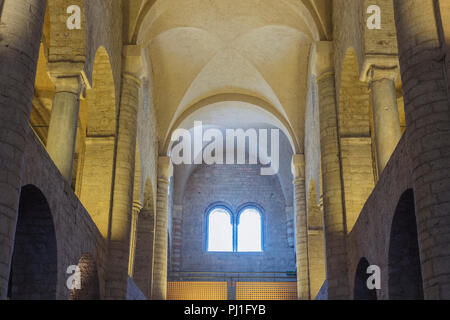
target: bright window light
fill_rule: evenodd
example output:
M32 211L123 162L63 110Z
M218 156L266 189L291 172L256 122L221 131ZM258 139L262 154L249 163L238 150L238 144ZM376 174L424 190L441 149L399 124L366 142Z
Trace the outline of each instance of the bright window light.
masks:
M257 209L253 208L248 208L241 212L239 217L238 232L238 252L262 252L262 228L261 213Z
M214 208L210 213L208 217L208 251L215 252L233 252L233 227L231 221L231 217L230 213L226 210L222 208Z

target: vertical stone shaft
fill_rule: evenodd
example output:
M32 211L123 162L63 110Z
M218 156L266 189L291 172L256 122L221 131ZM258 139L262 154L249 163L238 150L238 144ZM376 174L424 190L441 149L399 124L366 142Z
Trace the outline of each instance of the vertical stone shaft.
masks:
M377 155L378 172L381 174L400 140L402 135L398 110L395 82L392 78L384 78L376 79L371 82L373 113L374 118L375 136Z
M167 297L167 270L168 248L168 198L169 184L170 158L166 157L159 157L158 162L158 173L156 211L155 241L154 248L153 286L152 293L152 298L155 300L165 300Z
M24 0L18 1L8 0L3 3L3 9L1 13L0 38L0 160L2 173L0 179L0 299L6 299L9 275L14 239L24 161L24 153L26 137L29 131L29 121L34 91L35 78L46 5L46 0Z
M153 266L154 262L154 247L155 225L155 214L153 208L150 210L144 207L139 216L139 223L137 227L137 234L135 262L133 277L133 279L138 286L147 297L148 299L152 299Z
M80 95L82 87L81 76L74 76L65 78L57 78L56 83L56 91L53 102L47 142L46 148L49 154L62 175L67 182L71 184L72 176L73 162L75 149L80 103Z
M108 299L126 299L129 258L131 220L133 197L136 143L138 96L140 84L138 79L125 73L122 78L122 93L120 106L119 123L117 142L114 183L112 206L112 211L110 224L108 260L105 288L105 297Z
M292 162L292 170L294 178L293 182L294 192L294 199L296 238L296 252L297 276L298 298L301 300L310 300L310 294L309 267L308 252L308 232L306 206L305 174L305 164L304 155L294 155Z
M135 255L136 251L137 235L137 230L139 215L142 208L142 205L138 202L135 201L133 204L132 213L131 227L130 238L130 247L129 262L129 266L128 273L130 277L134 278Z
M347 264L346 241L346 223L344 214L341 172L339 153L336 102L336 95L334 73L326 73L317 78L319 97L320 121L320 130L322 165L322 171L324 202L325 241L327 262L328 299L349 299L349 288Z
M450 106L448 65L446 67L447 56L443 33L438 16L438 1L428 0L417 0L413 1L394 1L395 16L405 105L405 111L407 128L406 135L412 167L420 253L424 286L425 299L450 299L450 180L449 176L450 166Z

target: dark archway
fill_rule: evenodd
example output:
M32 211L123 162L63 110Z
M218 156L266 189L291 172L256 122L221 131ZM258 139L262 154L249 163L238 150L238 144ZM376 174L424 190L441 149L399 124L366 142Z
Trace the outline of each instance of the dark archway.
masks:
M367 281L370 276L367 272L367 270L370 265L366 258L361 258L361 259L357 267L355 278L354 289L354 300L377 300L376 289L369 289L367 285Z
M72 289L70 296L70 300L100 300L100 295L98 274L97 269L96 263L94 259L91 254L84 254L80 259L78 265L77 265L80 270L81 285L80 289Z
M424 299L422 276L418 243L417 226L416 221L413 190L408 189L401 197L396 208L391 229L389 251L389 298L395 300L413 300Z
M8 290L8 298L16 300L45 300L56 299L57 273L57 249L55 232L52 215L46 199L39 189L31 185L27 185L22 188L21 192L17 225L16 229L14 247Z

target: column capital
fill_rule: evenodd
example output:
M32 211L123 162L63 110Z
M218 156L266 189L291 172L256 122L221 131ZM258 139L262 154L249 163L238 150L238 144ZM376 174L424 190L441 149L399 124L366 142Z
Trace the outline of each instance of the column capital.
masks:
M85 74L84 69L84 62L69 62L49 62L48 65L49 74L52 81L54 83L56 92L70 92L76 94L81 94L85 88L90 88L90 85Z
M310 69L312 74L318 79L322 77L330 74L334 74L334 49L332 41L318 41L313 44L311 50Z
M173 168L171 160L171 158L166 156L159 156L158 159L158 173L157 171L158 180L163 180L168 182L171 177L172 177L173 173Z
M305 158L304 154L296 154L292 156L291 170L294 178L294 182L299 179L305 179Z
M370 83L384 79L391 80L395 82L399 75L400 70L399 65L399 59L397 55L366 55L360 75L360 81Z
M133 202L132 209L134 213L136 211L138 214L143 208L143 207L141 203L139 203L141 202L136 200L134 201Z
M141 47L138 45L124 45L122 53L123 59L123 63L122 72L123 76L131 78L137 82L140 83L142 77L144 72L144 65L142 57Z

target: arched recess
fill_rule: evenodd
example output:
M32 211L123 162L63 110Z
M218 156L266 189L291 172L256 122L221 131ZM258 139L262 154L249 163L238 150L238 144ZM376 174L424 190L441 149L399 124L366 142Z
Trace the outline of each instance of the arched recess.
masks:
M310 284L311 298L315 298L326 279L325 241L324 234L324 228L323 213L317 202L317 193L315 181L311 179L308 197L308 210L307 214L308 236L308 252L309 264Z
M32 185L26 185L21 190L18 218L16 229L13 255L8 290L8 299L16 300L51 300L56 299L57 275L57 247L55 231L52 215L46 198L38 188Z
M338 118L341 154L343 183L344 185L347 232L351 231L368 197L371 193L375 185L374 168L374 159L371 134L371 115L370 99L367 84L359 81L359 70L357 56L353 48L349 48L346 54L343 62L340 86L339 99Z
M145 184L144 193L143 208L140 213L139 218L139 222L137 226L136 247L135 252L134 268L133 279L136 284L146 296L150 300L152 296L153 264L153 254L155 230L155 208L153 188L151 181L148 179Z
M354 291L354 300L377 300L377 296L376 289L369 289L367 285L367 281L370 276L367 272L367 270L370 265L367 259L363 257L358 264L357 269L355 274Z
M389 269L389 277L388 281L389 287L389 299L394 300L413 300L424 299L421 265L419 252L417 228L415 211L413 190L409 189L401 196L396 208L392 223L389 247L389 259L388 263Z
M99 281L97 267L95 260L91 254L87 253L88 254L83 254L79 261L77 266L80 270L80 279L81 277L80 289L72 288L70 295L70 300L100 300L100 296Z
M94 63L92 89L87 92L87 99L81 103L80 112L81 143L80 152L84 155L80 165L79 174L79 197L83 204L90 214L104 238L107 238L109 220L110 202L110 196L112 183L114 151L116 128L116 112L115 89L109 55L104 47L100 47L97 51Z

